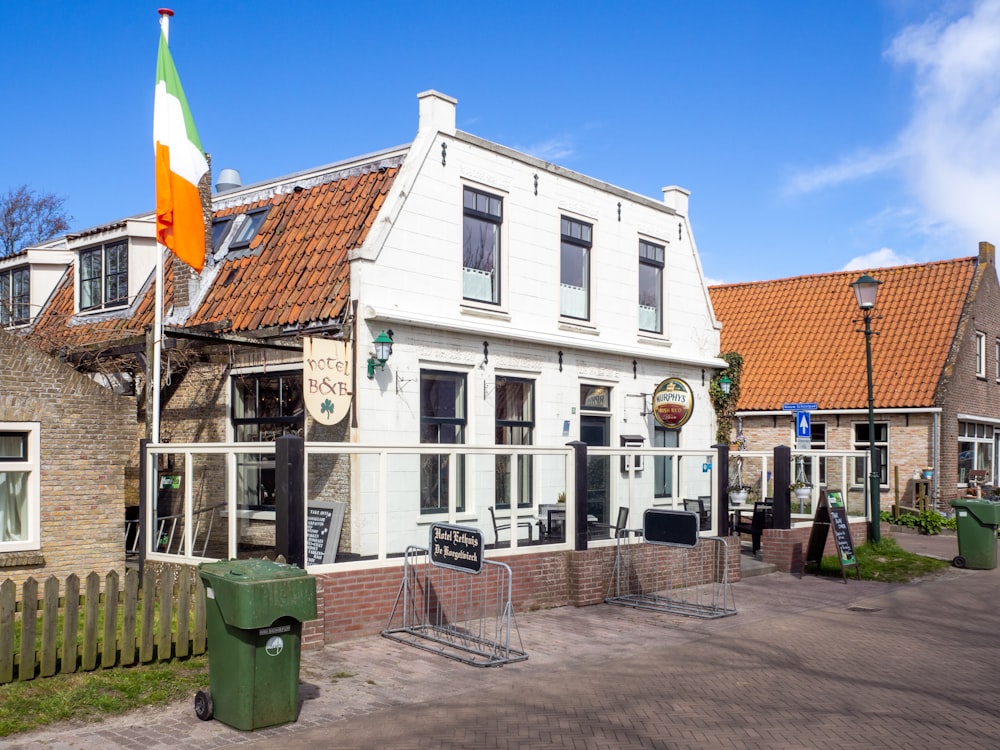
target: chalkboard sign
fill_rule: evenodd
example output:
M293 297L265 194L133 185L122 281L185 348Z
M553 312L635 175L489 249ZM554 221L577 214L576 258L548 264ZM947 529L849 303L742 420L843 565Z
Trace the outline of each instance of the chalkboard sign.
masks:
M662 509L647 509L643 516L643 532L645 541L651 544L657 544L670 546L693 547L698 544L699 518L697 513L685 511Z
M336 557L347 503L341 502L332 502L314 501L309 503L306 521L306 565L313 565L334 563Z
M430 528L430 558L433 565L457 570L468 573L477 574L481 572L483 562L484 540L482 531L477 528L434 523Z
M829 531L832 527L843 578L846 584L847 578L847 568L853 566L859 581L860 572L852 540L844 502L839 491L821 492L815 514L806 554L805 567L815 563L818 574Z

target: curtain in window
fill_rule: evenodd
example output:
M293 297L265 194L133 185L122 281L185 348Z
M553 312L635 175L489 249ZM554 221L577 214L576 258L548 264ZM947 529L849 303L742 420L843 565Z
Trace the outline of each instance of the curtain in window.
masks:
M20 541L25 539L25 526L24 519L26 507L26 472L0 472L0 542Z

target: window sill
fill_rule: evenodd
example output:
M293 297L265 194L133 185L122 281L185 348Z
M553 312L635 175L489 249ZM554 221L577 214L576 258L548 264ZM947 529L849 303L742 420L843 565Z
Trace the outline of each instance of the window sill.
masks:
M668 347L672 346L672 342L666 335L658 334L652 332L640 331L637 337L637 342L640 344L647 344L657 346L663 346Z
M594 326L585 322L578 322L568 319L562 318L559 322L558 326L560 330L591 335L599 335L598 329Z
M44 557L40 551L14 551L8 552L0 550L0 568L6 568L36 566L45 566L45 561Z
M465 315L486 318L510 323L511 318L508 312L488 303L479 304L471 300L463 300L460 309L460 314Z

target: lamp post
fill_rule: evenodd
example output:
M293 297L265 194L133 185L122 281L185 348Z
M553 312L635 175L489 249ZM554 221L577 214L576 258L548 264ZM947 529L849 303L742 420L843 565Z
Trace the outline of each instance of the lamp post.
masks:
M878 452L875 441L873 379L871 344L871 319L875 304L878 288L881 282L865 273L852 283L857 303L863 314L866 354L868 401L868 431L870 456L869 461L869 487L871 514L872 514L870 541L877 544L880 540L880 485L878 469Z

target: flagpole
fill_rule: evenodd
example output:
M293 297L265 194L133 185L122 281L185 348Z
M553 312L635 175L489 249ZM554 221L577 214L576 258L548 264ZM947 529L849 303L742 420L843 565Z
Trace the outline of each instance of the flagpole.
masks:
M150 439L153 444L160 442L160 401L161 379L160 367L162 355L163 307L164 254L165 246L157 242L156 261L154 335L152 374L152 414ZM165 40L169 43L169 18L175 14L171 9L162 8L158 10L160 17L160 26Z

